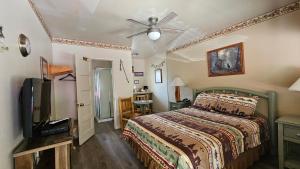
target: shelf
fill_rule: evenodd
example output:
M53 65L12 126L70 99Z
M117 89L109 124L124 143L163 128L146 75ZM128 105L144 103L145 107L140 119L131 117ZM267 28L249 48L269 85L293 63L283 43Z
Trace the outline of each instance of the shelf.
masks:
M68 66L54 65L49 64L48 68L48 72L50 76L57 76L71 73L73 72L72 68Z

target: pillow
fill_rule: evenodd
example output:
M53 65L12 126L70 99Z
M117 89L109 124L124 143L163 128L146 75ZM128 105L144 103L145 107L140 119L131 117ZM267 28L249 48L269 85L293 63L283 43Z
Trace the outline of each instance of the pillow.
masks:
M218 98L218 101L216 105L214 110L219 112L227 114L231 114L241 116L249 116L254 115L256 108L256 106L258 101L258 97L249 97L233 95L220 94Z
M205 93L199 93L194 102L193 106L206 110L210 111L215 109L216 103L217 105L218 97L220 97L216 94L210 93L211 94Z

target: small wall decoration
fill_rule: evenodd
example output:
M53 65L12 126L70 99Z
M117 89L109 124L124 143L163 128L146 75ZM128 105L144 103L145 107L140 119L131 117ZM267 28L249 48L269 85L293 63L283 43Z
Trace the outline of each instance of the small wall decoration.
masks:
M165 61L162 61L161 63L157 65L153 64L150 66L153 68L158 69L163 67L165 63Z
M24 57L28 56L31 52L31 48L29 39L23 34L20 34L19 37L19 49L23 57Z
M155 72L155 83L162 83L162 69L156 69Z
M8 47L5 43L5 37L3 33L3 28L4 27L0 26L0 53L7 51L8 51L9 48Z
M243 43L238 43L232 45L217 49L207 52L208 66L208 73L210 77L219 76L229 75L244 74L245 71L244 66L244 58Z
M48 77L48 63L46 59L42 57L40 57L40 61L41 75L42 80L43 79L47 79Z
M134 84L139 84L139 80L134 80Z
M127 83L129 83L129 79L128 79L126 71L124 67L123 61L120 59L120 71L122 71L122 69L125 76Z
M144 72L134 72L134 76L139 77L144 76Z

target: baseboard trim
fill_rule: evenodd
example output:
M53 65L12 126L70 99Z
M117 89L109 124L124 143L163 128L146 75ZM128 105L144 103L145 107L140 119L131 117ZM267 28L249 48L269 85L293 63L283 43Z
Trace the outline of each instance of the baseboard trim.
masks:
M115 118L100 119L99 119L95 117L95 118L98 124L99 123L111 121Z

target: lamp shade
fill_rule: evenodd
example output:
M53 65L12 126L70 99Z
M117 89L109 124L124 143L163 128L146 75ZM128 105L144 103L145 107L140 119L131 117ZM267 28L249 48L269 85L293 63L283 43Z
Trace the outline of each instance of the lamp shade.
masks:
M289 90L294 91L300 91L300 78L298 78L297 81L292 84L289 88Z
M171 86L185 86L185 84L182 80L181 78L177 77L172 81Z

